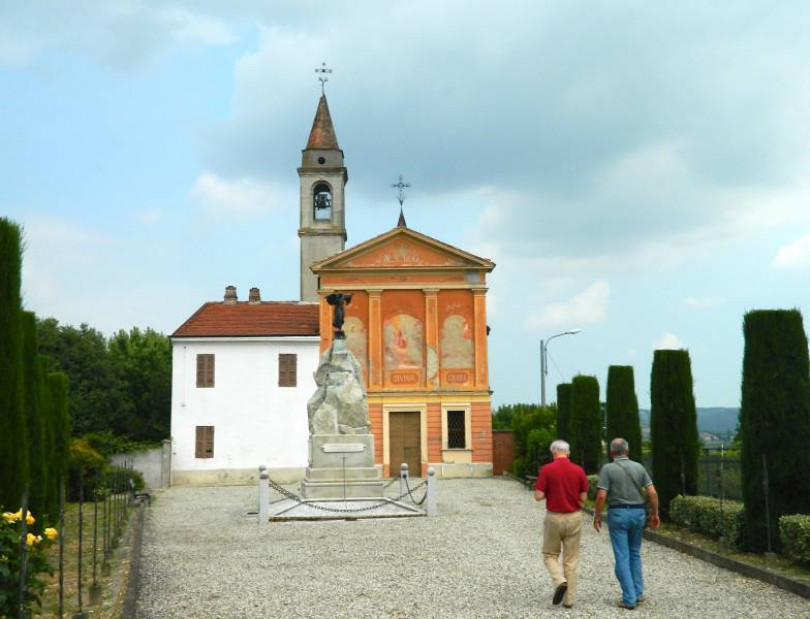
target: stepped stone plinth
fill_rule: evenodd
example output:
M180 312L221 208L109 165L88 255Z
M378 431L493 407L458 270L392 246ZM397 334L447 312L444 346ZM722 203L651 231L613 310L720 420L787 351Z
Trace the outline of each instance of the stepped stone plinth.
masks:
M301 494L306 499L378 498L383 496L383 484L380 467L374 464L374 437L370 432L366 394L360 365L348 349L344 338L337 338L322 356L314 378L318 387L308 403L310 432L308 468L301 486Z

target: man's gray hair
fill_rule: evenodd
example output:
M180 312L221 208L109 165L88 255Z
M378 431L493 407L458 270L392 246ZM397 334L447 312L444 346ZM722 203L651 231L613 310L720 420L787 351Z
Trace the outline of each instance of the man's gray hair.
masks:
M561 439L557 439L551 443L550 448L550 452L555 453L563 453L570 454L570 447L569 443Z
M624 454L629 452L629 444L627 440L623 438L614 438L610 444L610 452L617 454Z

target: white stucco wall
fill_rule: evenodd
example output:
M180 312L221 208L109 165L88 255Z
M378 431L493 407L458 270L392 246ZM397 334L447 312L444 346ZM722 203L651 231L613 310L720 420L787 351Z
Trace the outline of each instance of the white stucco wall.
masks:
M259 464L266 464L274 481L287 482L302 478L306 466L309 433L306 404L316 388L313 375L317 367L319 339L315 337L292 337L288 338L187 338L173 340L172 439L172 483L241 483L257 478ZM196 359L198 354L215 354L215 379L213 388L197 388L196 383ZM297 355L297 387L278 387L278 357L280 353ZM214 458L195 458L195 426L214 426Z

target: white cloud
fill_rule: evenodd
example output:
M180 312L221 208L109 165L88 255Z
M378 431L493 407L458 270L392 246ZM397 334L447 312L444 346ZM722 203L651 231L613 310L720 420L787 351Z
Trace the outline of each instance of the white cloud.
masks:
M686 349L686 345L674 334L666 332L661 335L661 337L653 343L653 348L656 350L664 349L677 350Z
M695 309L707 309L721 305L726 302L724 298L714 297L704 297L700 298L688 297L683 300L683 304L687 307Z
M151 225L161 220L164 215L163 209L156 207L151 207L146 209L134 212L132 217L138 222L145 225Z
M222 22L203 15L193 13L188 10L180 8L166 8L158 11L156 15L156 21L165 25L175 39L179 41L196 42L208 45L218 45L231 43L236 39L231 31Z
M224 179L212 172L206 170L198 178L189 192L190 197L197 201L206 214L215 216L220 215L227 215L246 216L264 213L271 209L279 202L275 190L268 184L246 177L234 180Z
M119 70L127 71L147 66L178 45L221 45L231 43L237 39L225 21L197 11L198 7L184 8L178 6L164 7L142 0L112 0L101 2L94 0L76 0L70 3L41 2L37 3L19 3L13 10L0 8L0 65L19 66L34 62L40 56L50 51L86 54L101 64Z
M779 269L798 269L810 267L810 233L779 249L772 262L773 267Z
M610 285L607 280L601 279L567 301L549 304L538 313L529 316L528 323L529 328L538 329L553 327L564 327L573 328L580 324L591 324L602 322L606 316L610 295Z

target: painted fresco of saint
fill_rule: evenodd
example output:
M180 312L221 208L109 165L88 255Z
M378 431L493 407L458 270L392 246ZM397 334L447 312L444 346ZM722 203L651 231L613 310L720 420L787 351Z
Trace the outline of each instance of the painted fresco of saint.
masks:
M441 368L472 368L474 364L474 344L472 328L469 322L463 315L454 314L447 317L444 321L441 332Z
M407 314L399 314L385 320L384 327L385 369L390 370L405 368L421 368L423 364L423 325L421 321Z
M365 371L368 369L368 352L367 332L361 320L356 317L349 317L344 320L343 328L346 338L347 347L357 360Z

